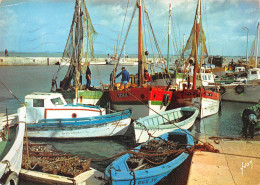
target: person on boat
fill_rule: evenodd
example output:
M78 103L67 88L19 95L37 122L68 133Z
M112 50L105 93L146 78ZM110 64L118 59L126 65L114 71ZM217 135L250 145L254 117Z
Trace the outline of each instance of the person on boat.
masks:
M90 61L87 66L86 74L86 78L87 82L86 85L86 89L90 90L89 89L91 84L91 71L89 67L90 63Z
M122 89L126 90L127 89L127 85L129 81L129 72L124 68L126 67L122 67L122 71L115 77L118 78L121 74L122 76L120 89Z
M147 72L149 71L145 69L144 72L144 79L145 83L150 84L150 83L152 80L152 75Z

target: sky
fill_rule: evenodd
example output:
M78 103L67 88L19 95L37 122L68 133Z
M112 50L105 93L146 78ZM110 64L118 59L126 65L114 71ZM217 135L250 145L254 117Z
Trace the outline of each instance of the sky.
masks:
M7 49L14 52L63 52L69 32L75 5L75 0L0 0L0 51ZM206 44L210 55L239 56L246 56L247 40L247 30L243 30L242 27L248 27L249 53L253 41L256 35L257 23L260 22L260 0L202 0L202 21L207 41ZM116 47L118 38L120 38L122 28L125 15L126 13L126 19L120 43L122 44L126 34L127 28L131 18L136 0L85 0L93 24L95 29L98 34L94 42L94 48L95 54L113 54ZM164 55L167 53L166 43L162 45L168 31L169 4L171 3L172 11L172 28L171 33L176 47L180 49L187 40L192 28L196 9L197 0L147 0L145 3L154 32L159 45ZM137 30L138 30L137 20L138 14L136 13L128 35L124 52L130 54L137 54L138 50ZM153 48L149 43L149 34L146 28L145 36L146 49L151 53ZM170 54L178 54L171 42L170 45ZM144 19L144 28L148 25Z

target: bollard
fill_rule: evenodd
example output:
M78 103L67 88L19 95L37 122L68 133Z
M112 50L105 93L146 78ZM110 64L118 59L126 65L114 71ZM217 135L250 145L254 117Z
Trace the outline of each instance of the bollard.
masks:
M33 62L35 62L35 59L33 59Z
M47 65L49 66L50 65L49 62L49 57L47 57Z

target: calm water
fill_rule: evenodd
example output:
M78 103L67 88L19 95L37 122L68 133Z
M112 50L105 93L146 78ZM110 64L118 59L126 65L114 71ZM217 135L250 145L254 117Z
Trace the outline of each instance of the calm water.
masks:
M24 102L24 96L32 92L49 92L53 75L57 70L59 66L12 66L8 67L0 67L0 80L18 97L20 101ZM227 102L223 102L222 107L222 112L218 114L209 117L202 120L197 120L193 128L192 133L197 137L205 133L211 136L227 136L240 137L240 133L242 129L242 122L240 116L241 111L246 108L253 105L249 103ZM58 140L54 141L52 140L44 141L54 145L58 149L74 154L84 156L101 159L110 157L123 151L129 149L133 146L131 138L122 138L115 139L77 140ZM7 107L9 113L15 113L18 107L20 106L17 100L0 84L0 113L5 112ZM91 65L92 77L92 85L98 86L101 79L104 84L109 84L109 74L111 73L113 66L101 65ZM111 161L100 163L92 163L92 167L93 167L103 172L106 167ZM64 77L68 67L64 67L59 73L57 83ZM127 66L126 69L132 73L136 73L136 67L132 66ZM36 183L20 182L21 185L34 184ZM83 78L83 83L86 83L84 76Z

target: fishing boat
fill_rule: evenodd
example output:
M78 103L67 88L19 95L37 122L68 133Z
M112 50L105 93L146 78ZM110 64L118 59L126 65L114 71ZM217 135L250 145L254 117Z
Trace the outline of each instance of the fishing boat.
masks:
M260 83L247 84L241 83L234 83L230 84L220 85L220 89L222 100L233 101L241 102L245 102L258 103L260 100Z
M190 129L193 125L199 113L199 109L194 107L195 108L189 107L183 107L179 108L170 110L160 113L160 115L151 115L146 117L140 118L134 122L135 137L136 143L142 143L147 141L148 140L152 139L152 137L148 134L150 134L154 137L158 137L158 136L168 132L170 132L174 130L179 128L184 129Z
M22 159L23 141L25 130L25 124L23 123L19 123L15 129L15 127L14 123L13 125L12 122L16 122L17 123L18 122L13 120L17 117L15 117L11 118L7 116L5 116L0 118L0 158L1 162L0 163L0 184L10 185L11 184L18 184L19 179L19 175L21 168Z
M31 138L91 138L104 137L119 136L125 134L130 124L131 120L131 113L130 109L125 111L122 111L100 116L87 117L83 118L71 118L49 119L42 119L36 123L27 125L27 136Z
M206 40L204 32L202 25L201 16L201 0L198 0L197 3L196 16L195 14L194 24L189 38L185 47L184 52L191 50L191 52L186 64L185 63L186 67L193 65L193 69L192 78L193 79L192 83L188 80L187 86L182 90L178 90L173 92L173 96L171 104L169 105L169 109L181 107L191 106L195 106L200 108L200 112L198 116L199 118L203 118L217 113L219 111L220 101L220 93L215 91L207 90L201 84L197 84L197 73L200 72L198 65L198 46L200 46L200 68L202 67L202 63L204 59L208 55L206 47Z
M25 102L26 106L18 108L18 117L20 122L22 121L27 123L27 134L29 137L46 138L79 138L102 137L106 137L119 135L123 135L126 131L131 121L131 112L132 111L128 110L117 112L110 114L106 114L106 109L97 106L93 106L78 104L67 104L63 97L61 93L46 93L36 92L25 96Z
M94 106L78 104L77 103L73 104L67 104L65 100L62 95L63 94L57 93L51 93L35 92L25 96L25 106L18 108L18 115L19 121L23 121L27 123L36 123L43 119L47 119L78 118L82 118L94 116L100 116L106 114L106 109L98 106Z
M139 0L135 6L133 15L138 7L139 14L138 37L138 71L137 75L130 75L131 83L127 89L117 89L115 85L115 79L117 67L113 70L111 74L112 78L111 77L110 87L108 91L109 94L111 107L116 110L122 110L132 108L133 112L132 117L135 119L153 114L164 111L171 100L172 92L168 90L168 86L152 86L144 83L144 70L147 69L146 60L144 49L143 35L142 24L142 16L141 18L142 11L141 0ZM148 16L146 8L144 11L147 18ZM121 55L123 50L119 56L119 61ZM151 29L152 29L151 24L149 24ZM129 29L131 25L131 21L129 27Z
M51 92L55 92L62 93L66 101L71 103L71 102L75 101L78 103L94 105L102 105L106 103L103 97L104 86L97 88L91 86L88 90L82 83L82 79L87 69L88 63L92 63L95 62L94 55L94 50L93 43L97 33L94 28L86 5L85 0L76 0L74 13L72 22L70 30L66 44L61 61L61 63L65 63L69 66L66 74L62 81L58 85L56 81L61 70L62 66L60 65L57 71L53 76ZM100 99L102 99L102 103L101 104Z
M109 181L110 185L141 184L147 184L152 185L158 183L162 178L167 176L172 170L176 168L180 165L188 158L189 154L186 150L194 146L194 142L192 137L189 131L177 129L171 132L162 135L158 138L149 141L139 146L132 150L128 153L120 157L110 164L105 170L105 174ZM170 154L167 158L164 154L160 161L157 157L155 158L148 155L152 153L154 154L171 153L172 149L176 151L180 154L172 158ZM170 146L169 148L159 152L155 148L162 145ZM160 164L155 165L152 162L156 160ZM173 143L177 143L175 148ZM164 162L161 161L163 157ZM152 149L151 152L148 148ZM147 154L147 150L149 150Z

